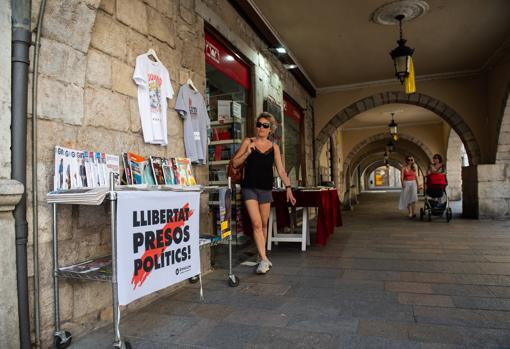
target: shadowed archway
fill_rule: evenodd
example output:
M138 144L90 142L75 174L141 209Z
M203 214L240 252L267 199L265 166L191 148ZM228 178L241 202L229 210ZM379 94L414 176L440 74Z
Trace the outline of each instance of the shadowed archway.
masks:
M316 160L322 147L340 126L357 115L361 113L379 106L387 104L398 103L415 105L426 109L436 114L449 124L450 127L460 136L468 155L470 165L474 165L479 163L481 159L481 153L480 148L471 130L460 115L453 109L436 98L424 94L418 93L407 95L401 91L389 91L376 94L362 99L351 104L336 114L322 129L319 133L316 139Z
M384 160L383 156L385 147L389 136L385 133L372 136L364 140L355 146L347 156L344 165L343 173L344 193L344 206L349 209L352 202L357 202L356 195L357 197L359 183L356 183L356 179L360 180L362 171L375 162ZM415 159L421 173L426 172L432 153L422 142L415 143L416 140L412 137L407 135L402 135L397 144L395 151L389 155L389 160L393 161L393 167L400 168L404 162L405 156L412 155Z

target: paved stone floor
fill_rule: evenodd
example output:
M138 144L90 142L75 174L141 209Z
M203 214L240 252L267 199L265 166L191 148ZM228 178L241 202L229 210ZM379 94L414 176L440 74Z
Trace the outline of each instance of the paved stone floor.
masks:
M373 193L362 195L354 211L344 213L344 227L337 228L326 247L313 246L305 253L300 252L297 244L281 245L270 254L274 267L266 276L253 275L253 268L240 266L234 270L242 281L238 289L226 286L224 270L216 270L204 278L205 303L199 301L197 285L190 285L136 313L130 314L122 321L122 330L135 348L393 348L447 349L468 348L510 348L510 221L481 221L456 219L447 224L443 219L435 219L431 222L410 221L397 209L398 193ZM73 348L108 348L113 338L109 327L85 336L74 344Z

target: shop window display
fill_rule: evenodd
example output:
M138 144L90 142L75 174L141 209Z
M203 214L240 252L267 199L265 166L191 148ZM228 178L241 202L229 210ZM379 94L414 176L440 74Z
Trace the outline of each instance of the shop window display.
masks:
M206 93L205 97L210 121L210 140L208 148L209 184L214 185L228 185L227 166L229 161L240 146L246 134L246 122L249 113L250 79L250 67L246 64L234 53L206 31L205 38L206 79ZM244 243L244 237L242 223L242 203L239 185L232 185L232 198L231 203L232 229L233 235L238 243ZM221 232L219 206L220 200L214 193L210 198L211 211L215 213L214 218L215 233Z

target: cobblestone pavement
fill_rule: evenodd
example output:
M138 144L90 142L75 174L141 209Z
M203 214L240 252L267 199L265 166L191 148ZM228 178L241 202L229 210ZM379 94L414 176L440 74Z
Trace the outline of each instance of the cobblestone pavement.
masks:
M361 194L360 203L352 212L343 212L344 226L336 230L325 248L312 245L306 253L300 252L298 244L282 244L271 252L270 257L274 266L266 276L255 275L253 267L239 266L234 271L242 279L238 288L227 287L225 271L217 270L204 277L205 302L199 301L197 284L189 285L137 312L130 314L123 320L122 330L135 348L408 348L432 349L483 348L510 348L510 221L480 221L455 218L449 223L438 217L429 222L407 219L404 213L397 211L398 193ZM84 336L73 348L108 348L113 338L109 327Z

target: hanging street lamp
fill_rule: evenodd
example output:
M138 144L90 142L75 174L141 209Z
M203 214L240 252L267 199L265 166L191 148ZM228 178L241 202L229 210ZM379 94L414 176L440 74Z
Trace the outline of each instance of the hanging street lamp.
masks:
M399 22L400 34L400 38L397 42L398 46L391 51L390 54L394 62L395 74L401 83L404 84L405 79L409 76L412 63L412 56L415 50L405 45L406 41L403 37L402 26L402 21L405 17L404 15L400 14L394 18Z
M392 118L390 124L388 124L389 130L391 137L394 141L398 141L398 133L397 124L394 120L394 114L396 114L392 112L391 114Z
M390 139L386 146L386 151L389 153L393 152L395 150L395 146L392 140L393 139Z

